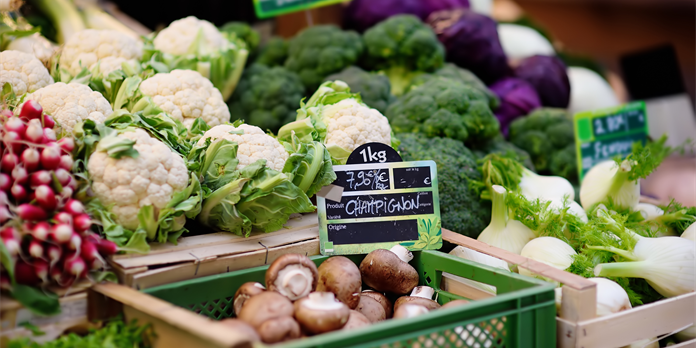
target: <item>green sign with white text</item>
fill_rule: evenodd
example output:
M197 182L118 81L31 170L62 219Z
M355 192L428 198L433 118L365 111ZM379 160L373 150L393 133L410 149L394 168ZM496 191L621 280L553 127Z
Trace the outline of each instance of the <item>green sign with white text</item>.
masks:
M611 159L618 155L622 157L631 153L633 143L638 142L645 143L648 137L648 122L644 102L635 102L616 107L578 113L574 115L576 148L580 181L591 167L600 162Z
M347 0L254 0L254 6L257 17L263 19L285 14L329 5L346 1Z

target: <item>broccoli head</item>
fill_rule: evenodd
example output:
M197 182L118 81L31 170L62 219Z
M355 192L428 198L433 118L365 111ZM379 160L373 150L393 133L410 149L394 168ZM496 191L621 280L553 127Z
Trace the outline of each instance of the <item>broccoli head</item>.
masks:
M229 107L232 121L239 119L244 119L246 123L257 126L262 129L277 132L282 125L294 121L296 117L296 111L299 107L299 103L304 95L304 87L298 75L282 67L269 67L256 63L245 70L237 88L229 101Z
M381 113L385 113L388 106L395 101L395 97L390 92L391 89L389 80L386 76L374 73L367 72L356 66L352 66L345 69L339 73L328 76L324 81L330 81L339 80L347 83L350 88L351 92L360 94L363 102L372 108L377 109Z
M477 158L462 142L452 139L435 137L431 138L426 138L416 134L403 133L395 135L402 141L399 148L402 157L405 161L432 160L437 163L438 188L442 226L455 232L476 238L489 223L491 208L490 202L480 200L477 193L469 185L470 181L481 180L481 175L477 168Z
M489 108L487 98L480 90L451 79L443 78L433 78L417 88L412 89L387 108L386 116L395 132L421 133L429 137L447 137L465 142L469 145L487 141L499 134L499 123Z
M564 109L550 108L539 108L528 115L515 120L510 124L509 133L509 140L516 146L528 152L537 171L544 175L556 175L564 177L572 182L577 182L577 168L573 121Z
M220 32L229 37L229 35L234 34L238 38L242 40L246 45L249 52L254 52L258 46L260 41L260 37L259 33L255 30L248 24L244 22L236 22L232 21L234 22L229 22L220 27Z
M435 77L441 77L454 79L462 83L478 89L485 94L489 101L489 106L493 111L499 106L500 102L496 94L489 89L487 87L479 78L470 71L459 67L451 63L446 63L441 69L429 74L422 74L414 77L409 88L408 89L418 86Z
M482 158L489 154L496 154L512 158L521 163L527 168L533 171L535 170L534 166L528 153L509 142L505 140L502 134L498 134L497 136L485 142L479 144L475 147L471 149L479 158Z
M355 31L344 31L333 25L318 25L306 29L301 32L290 41L288 47L288 57L285 63L285 67L299 75L308 92L314 92L326 76L340 71L356 62L362 54L364 47L361 37Z
M422 22L418 17L411 15L397 15L379 23L366 31L363 36L366 50L366 55L362 64L369 70L382 70L390 79L392 86L392 93L397 96L403 94L410 83L411 79L419 73L434 71L444 65L444 48L431 28Z
M260 49L255 61L257 63L265 65L269 67L278 66L283 66L287 57L288 45L287 41L280 37L273 37Z

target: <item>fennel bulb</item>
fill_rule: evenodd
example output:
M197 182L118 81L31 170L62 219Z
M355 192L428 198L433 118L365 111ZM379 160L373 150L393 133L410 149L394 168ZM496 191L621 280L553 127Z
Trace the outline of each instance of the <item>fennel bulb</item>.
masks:
M596 317L600 317L609 315L632 308L627 292L617 283L611 280L604 278L587 278L597 284L596 289L597 296L596 301ZM555 288L555 299L557 312L560 312L562 297L562 288Z
M462 246L458 246L448 253L455 256L482 264L510 272L508 262ZM454 275L450 275L458 280L457 281L477 289L484 291L493 295L497 293L496 287L483 283Z
M551 200L550 206L556 213L560 213L560 212L567 204L568 208L567 212L573 215L577 218L584 223L588 223L588 218L587 214L580 204L574 201L569 199L570 200L563 201L555 200Z
M684 342L690 340L696 339L696 325L691 325L691 326L683 330L676 333L675 336L680 342Z
M682 233L681 238L684 238L689 240L693 242L696 241L696 222L694 223L693 223Z
M521 256L540 262L561 270L569 268L573 261L574 256L578 255L572 247L560 239L552 237L539 237L528 242L521 251ZM559 283L532 272L527 269L522 265L518 265L520 274L541 279L558 284Z
M571 93L570 102L568 108L570 114L573 115L578 112L583 111L607 108L621 105L613 89L603 77L591 70L580 67L569 67L567 71L571 89Z
M664 215L664 210L655 205L648 203L638 203L632 210L640 213L644 220L652 220Z
M573 201L575 197L575 192L571 183L565 178L558 176L545 176L536 174L525 168L525 169L519 183L519 187L520 191L527 199L532 200L540 199L543 200L559 200L563 201L567 197L568 200Z
M639 203L640 195L640 185L638 180L628 180L631 169L631 163L625 160L619 167L614 160L607 160L596 165L589 170L582 181L580 189L580 201L583 208L588 212L592 210L598 204L610 201L616 206L621 208L628 209L635 207Z
M530 229L519 221L508 218L507 208L505 202L507 193L506 189L498 185L493 185L491 189L492 197L492 215L490 224L479 235L478 240L488 244L508 251L519 255L523 248L528 242L536 237L535 233Z
M612 277L644 278L652 288L665 297L673 297L694 291L695 272L694 261L695 246L693 242L681 237L670 237L648 238L632 233L633 237L637 239L632 252L614 247L588 246L589 249L609 251L631 261L624 262L606 263L597 265L594 270L595 276Z
M555 51L551 43L537 31L529 27L515 24L498 24L498 34L501 45L507 57L512 60L522 59L537 55L555 56Z

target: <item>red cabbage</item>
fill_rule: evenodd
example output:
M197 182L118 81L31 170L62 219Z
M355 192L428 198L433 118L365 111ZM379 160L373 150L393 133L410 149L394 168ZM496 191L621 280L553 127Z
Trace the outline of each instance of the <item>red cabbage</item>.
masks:
M500 98L500 106L493 112L499 121L502 133L507 136L509 126L512 121L521 116L527 115L533 110L541 106L541 101L536 91L532 85L521 79L513 78L508 77L498 81L488 87Z
M344 11L344 27L362 32L368 29L378 23L394 15L403 14L412 14L424 20L432 13L437 11L458 8L469 8L469 0L352 0Z
M500 42L497 31L497 23L492 19L484 15L465 9L455 9L455 10L435 12L428 17L428 22L434 30L445 47L447 61L469 70L486 83L490 84L504 77L512 76L512 71L509 66L507 59Z
M558 57L552 56L535 55L521 61L519 65L515 68L515 76L530 83L536 90L543 106L559 108L567 108L570 100L570 84L565 64Z

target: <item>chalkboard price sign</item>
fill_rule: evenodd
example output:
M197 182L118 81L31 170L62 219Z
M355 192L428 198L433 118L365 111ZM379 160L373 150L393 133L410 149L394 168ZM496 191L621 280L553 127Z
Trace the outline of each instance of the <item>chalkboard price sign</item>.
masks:
M579 175L581 180L590 168L600 162L611 159L617 156L627 156L631 151L634 142L646 142L648 134L648 123L644 102L635 102L621 106L594 111L582 112L574 115L576 146Z
M329 199L318 195L317 199L320 236L320 251L324 255L364 254L376 249L388 249L397 244L403 245L410 250L439 249L442 243L436 164L432 161L400 162L388 162L382 163L365 163L334 166L337 177L333 184L343 188L340 198ZM362 149L358 148L353 154Z

